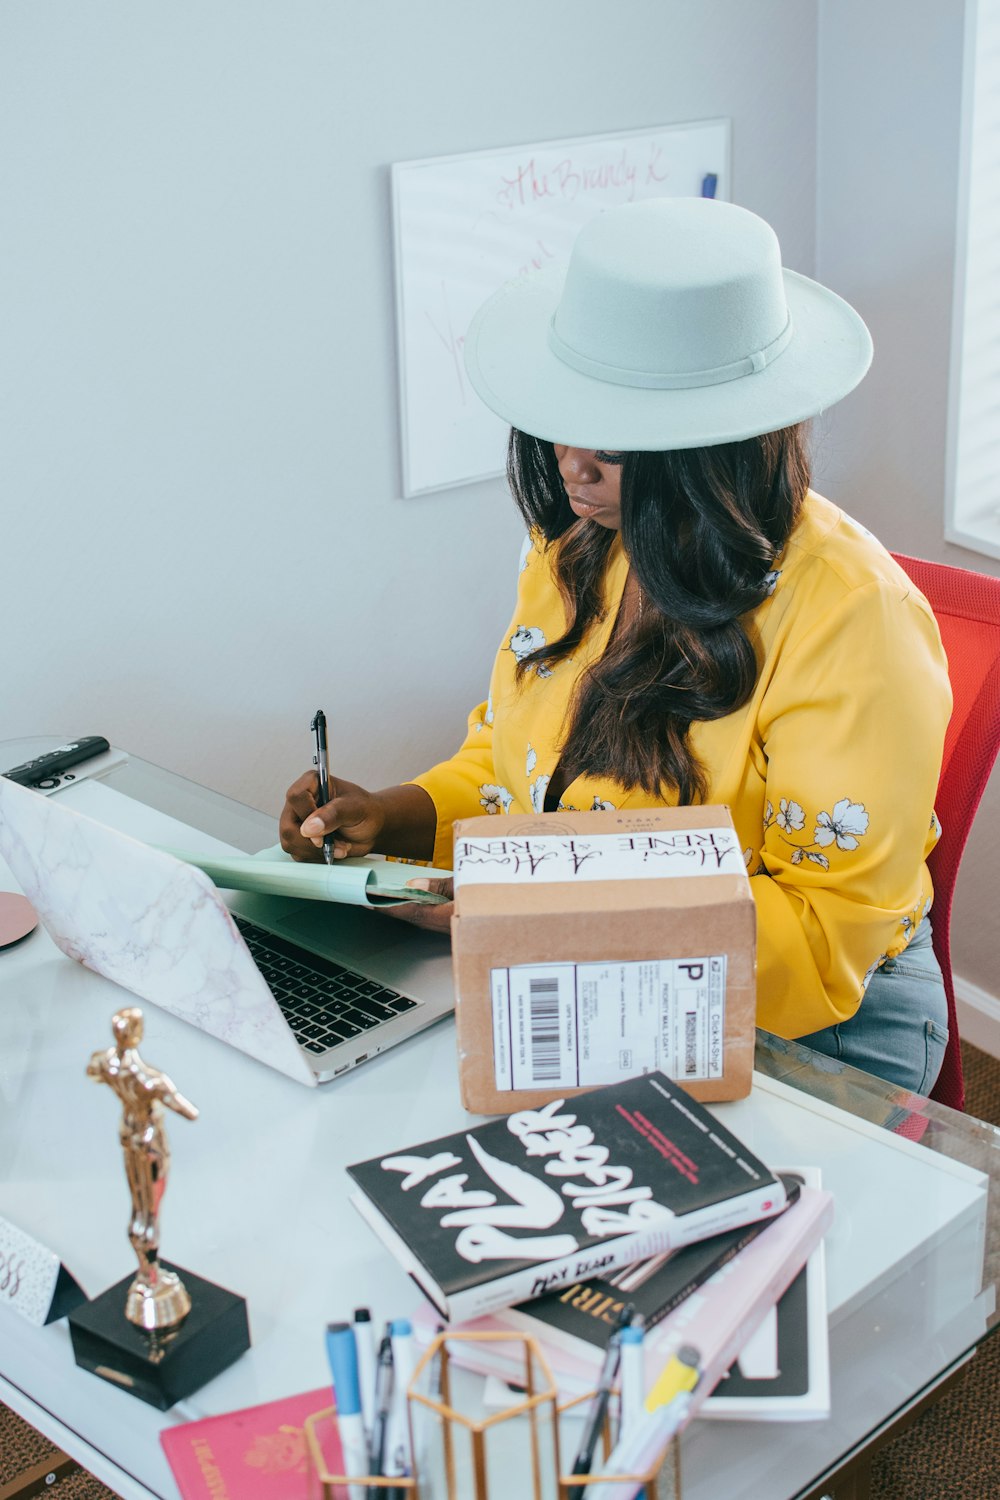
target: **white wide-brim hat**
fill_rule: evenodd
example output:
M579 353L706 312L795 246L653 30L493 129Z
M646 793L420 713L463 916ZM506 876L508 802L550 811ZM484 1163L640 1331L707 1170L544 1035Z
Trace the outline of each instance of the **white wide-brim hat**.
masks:
M478 309L465 338L465 365L476 392L496 414L528 434L567 446L627 451L684 449L740 440L796 424L828 408L857 386L871 364L872 344L866 324L850 305L823 286L781 266L778 238L766 222L745 208L701 198L656 198L614 208L585 224L574 243L568 266L533 272L501 288Z

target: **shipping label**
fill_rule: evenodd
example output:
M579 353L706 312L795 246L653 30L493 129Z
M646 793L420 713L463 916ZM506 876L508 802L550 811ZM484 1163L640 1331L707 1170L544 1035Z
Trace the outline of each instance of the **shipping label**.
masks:
M682 1083L722 1077L727 957L723 954L693 958L608 962L533 964L491 969L495 1081L498 1090L599 1086L659 1070Z

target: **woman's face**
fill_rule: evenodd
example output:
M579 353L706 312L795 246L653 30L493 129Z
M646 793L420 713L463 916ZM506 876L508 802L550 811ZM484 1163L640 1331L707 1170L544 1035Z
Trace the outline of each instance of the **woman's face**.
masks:
M625 454L600 450L589 450L553 444L561 478L572 510L580 518L589 520L608 529L619 530L621 525L621 465Z

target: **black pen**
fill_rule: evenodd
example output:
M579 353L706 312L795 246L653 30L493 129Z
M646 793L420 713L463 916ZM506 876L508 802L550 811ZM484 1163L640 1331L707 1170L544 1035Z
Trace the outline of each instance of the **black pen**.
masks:
M594 1396L591 1403L577 1455L571 1472L575 1475L591 1474L595 1450L606 1415L612 1389L619 1370L621 1354L621 1330L630 1323L634 1314L633 1304L626 1304L622 1309L608 1343ZM586 1485L577 1485L569 1490L567 1500L584 1500Z
M394 1366L390 1334L386 1331L379 1348L376 1372L374 1427L370 1459L370 1472L373 1477L384 1475L386 1432L393 1394L394 1378ZM386 1500L386 1488L369 1486L369 1496L374 1500Z
M317 767L318 785L318 807L324 806L330 801L329 790L327 730L325 712L318 709L310 725L315 737L315 746L314 763ZM333 859L333 834L325 834L323 840L323 850L325 862L330 865Z
M439 1344L433 1357L427 1380L428 1390L431 1397L440 1403L443 1399L443 1392L444 1344ZM435 1336L439 1337L445 1332L445 1325L440 1323L435 1327Z

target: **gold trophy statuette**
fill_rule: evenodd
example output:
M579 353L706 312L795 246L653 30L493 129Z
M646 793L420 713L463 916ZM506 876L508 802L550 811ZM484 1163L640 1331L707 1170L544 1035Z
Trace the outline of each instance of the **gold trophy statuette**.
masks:
M132 1323L149 1331L176 1327L191 1310L191 1299L180 1277L159 1265L159 1213L168 1178L170 1154L163 1122L163 1106L189 1119L197 1120L199 1110L180 1094L168 1076L143 1061L137 1050L143 1034L142 1009L130 1007L117 1011L112 1020L115 1045L93 1054L87 1067L88 1076L111 1087L121 1101L123 1109L119 1133L133 1209L127 1234L139 1261L139 1271L128 1290L124 1315Z

